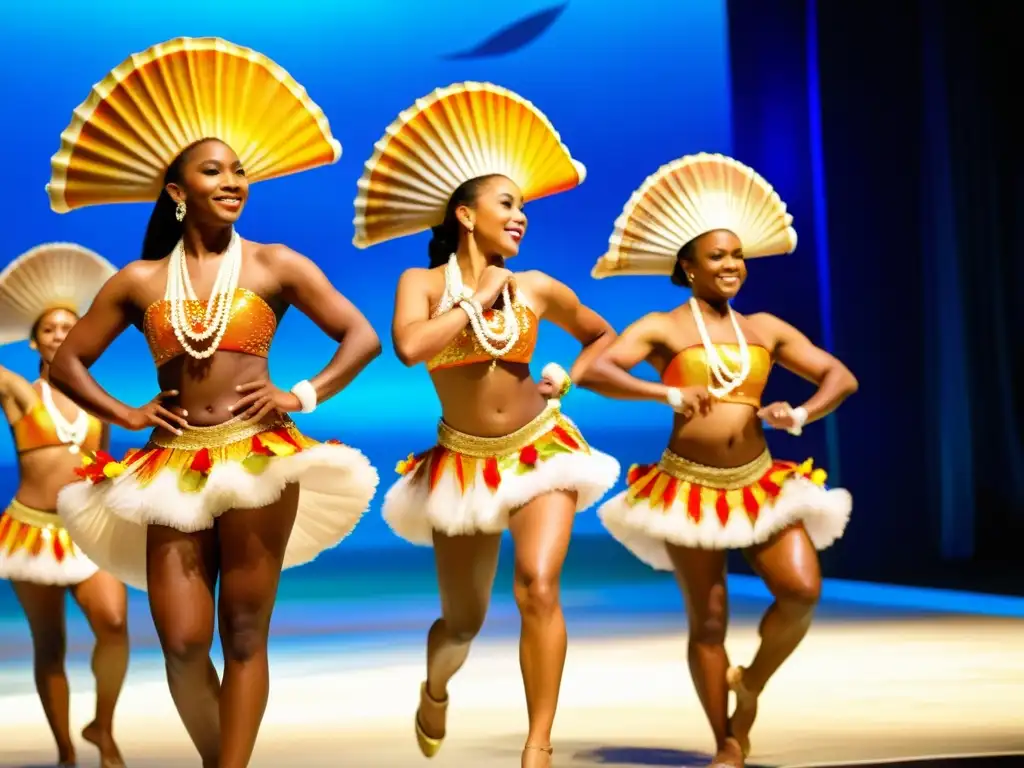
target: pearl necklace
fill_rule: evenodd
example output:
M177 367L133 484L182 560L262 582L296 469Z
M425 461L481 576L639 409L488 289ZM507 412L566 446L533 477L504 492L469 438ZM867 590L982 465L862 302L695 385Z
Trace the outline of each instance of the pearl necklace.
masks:
M80 447L88 435L89 424L88 416L84 410L79 407L77 416L74 422L69 422L57 407L53 399L53 393L47 381L41 379L41 400L54 426L57 437L63 444L68 445L69 452L73 454L79 453Z
M201 330L196 331L188 318L187 303L199 301L194 289L188 272L183 239L179 241L169 259L165 298L169 302L171 324L176 337L185 352L195 359L200 360L211 357L217 350L230 322L230 313L239 280L242 258L241 238L233 230L231 239L222 259L206 308ZM199 351L189 343L205 341L212 338L206 350Z
M484 311L478 301L474 299L471 291L465 287L456 255L452 253L445 268L445 290L438 307L436 314L441 314L457 306L465 310L469 316L471 326L478 341L491 357L500 358L512 350L519 339L520 329L511 299L508 283L502 289L503 306L501 331L493 329L484 316Z
M711 341L702 316L702 312L696 299L691 296L689 303L705 352L706 360L712 379L717 380L721 386L709 383L708 390L711 395L719 399L723 398L741 385L750 374L751 358L746 339L730 306L728 306L728 313L737 338L740 360L740 371L731 370Z

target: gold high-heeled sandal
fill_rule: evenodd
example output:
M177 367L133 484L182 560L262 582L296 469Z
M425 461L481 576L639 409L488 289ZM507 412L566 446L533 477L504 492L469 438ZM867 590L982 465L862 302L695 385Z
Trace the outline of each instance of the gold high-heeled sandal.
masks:
M750 691L745 685L743 680L744 668L740 667L732 667L728 669L726 677L729 688L735 694L737 703L737 710L743 706L756 706L758 695ZM749 733L739 736L734 733L732 735L740 746L745 760L751 752L751 744Z
M415 730L418 746L422 754L428 758L434 757L439 751L443 743L446 734L438 738L431 737L425 733L421 724L420 715L421 710L425 707L431 708L442 715L446 720L448 697L443 701L437 701L430 696L427 687L427 682L422 682L420 693L420 703L415 715Z

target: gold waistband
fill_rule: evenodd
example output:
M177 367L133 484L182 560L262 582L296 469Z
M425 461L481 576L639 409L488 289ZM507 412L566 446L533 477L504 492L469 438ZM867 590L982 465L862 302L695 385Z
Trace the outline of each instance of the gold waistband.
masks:
M706 466L685 459L666 449L658 465L661 471L679 480L697 484L705 487L724 490L733 490L748 486L760 479L774 463L767 448L757 459L738 467L724 468Z
M206 448L218 448L251 438L261 433L287 426L293 423L286 416L272 422L260 421L243 421L240 416L235 418L221 424L210 426L193 426L186 429L182 435L167 435L166 431L154 432L151 443L160 447L181 450L196 451Z
M6 514L18 522L38 528L54 530L63 529L64 525L59 516L54 512L41 511L27 506L15 499L10 502L6 510Z
M486 437L469 435L455 430L442 421L438 423L438 441L441 446L451 451L475 458L486 458L503 456L516 452L529 445L548 432L556 425L560 415L560 409L555 401L548 401L548 404L540 414L524 426L507 435L495 437Z

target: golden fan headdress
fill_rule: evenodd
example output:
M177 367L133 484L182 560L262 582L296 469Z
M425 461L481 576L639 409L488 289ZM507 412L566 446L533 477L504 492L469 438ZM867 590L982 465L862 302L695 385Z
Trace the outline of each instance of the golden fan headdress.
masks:
M262 54L217 38L177 38L131 56L94 86L88 98L75 109L71 123L61 136L61 148L52 159L52 177L47 187L52 209L62 213L82 206L156 200L162 188L164 174L175 157L189 145L203 138L218 138L235 150L251 182L275 178L338 161L342 148L332 134L325 114L285 70Z
M466 82L449 86L419 99L390 125L365 167L355 202L355 245L360 248L428 229L442 222L449 198L460 185L473 178L493 174L505 175L518 185L527 201L573 189L585 180L586 168L573 158L548 119L533 104L507 89L487 83Z
M664 166L651 176L633 193L616 222L607 253L600 257L591 274L597 278L619 275L672 275L680 247L702 234L719 229L729 230L738 237L748 258L790 253L796 248L797 236L785 204L769 183L752 169L731 158L716 154L701 153L684 157Z
M50 243L35 247L12 261L0 274L0 345L29 339L34 324L47 311L58 308L68 309L79 315L84 314L105 282L116 272L116 268L93 251L72 243Z

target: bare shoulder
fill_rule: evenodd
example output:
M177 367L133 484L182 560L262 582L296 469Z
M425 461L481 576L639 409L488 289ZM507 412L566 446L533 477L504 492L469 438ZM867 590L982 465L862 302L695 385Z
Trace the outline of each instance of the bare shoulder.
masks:
M770 348L775 348L780 344L806 341L806 336L800 331L789 323L770 313L762 312L745 317L759 337L765 341Z
M269 244L263 244L250 241L243 241L248 247L253 258L265 266L276 268L285 268L309 261L307 257L287 246L279 243Z
M432 268L415 267L404 270L401 274L399 280L399 289L419 291L432 294L443 289L444 281L444 275L443 268Z
M167 257L159 260L137 260L129 263L116 272L103 287L102 291L112 302L130 305L146 306L163 292L166 283Z
M531 294L538 294L542 295L555 286L560 286L561 283L546 273L539 270L528 270L520 272L515 272L514 277L517 284Z

